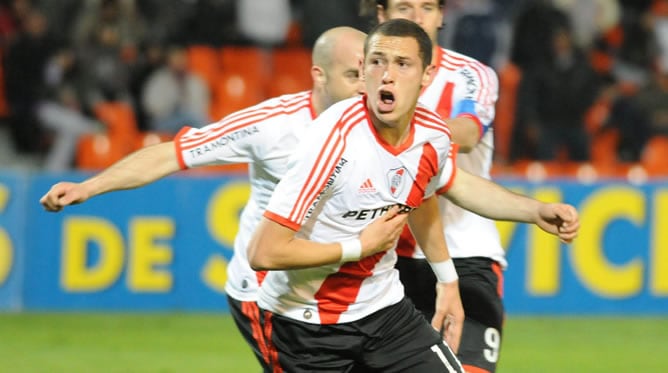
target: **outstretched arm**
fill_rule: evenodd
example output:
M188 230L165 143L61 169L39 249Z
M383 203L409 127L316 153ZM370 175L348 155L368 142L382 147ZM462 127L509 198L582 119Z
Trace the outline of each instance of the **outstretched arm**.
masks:
M409 224L412 233L431 265L437 278L436 293L436 307L434 316L431 322L433 327L441 333L449 346L456 352L460 342L464 319L464 311L459 292L458 278L447 247L440 215L437 197L433 196L423 201L419 208L410 213Z
M39 200L47 211L58 212L66 206L84 202L90 198L103 193L119 190L137 188L155 181L175 172L180 169L174 143L170 141L141 149L129 155L98 174L80 183L62 182L56 184Z
M547 232L556 235L564 242L571 242L577 235L579 228L579 217L575 208L571 205L560 203L545 203L523 195L515 193L493 182L458 168L455 180L444 196L459 206L482 216L495 220L504 220L536 224Z

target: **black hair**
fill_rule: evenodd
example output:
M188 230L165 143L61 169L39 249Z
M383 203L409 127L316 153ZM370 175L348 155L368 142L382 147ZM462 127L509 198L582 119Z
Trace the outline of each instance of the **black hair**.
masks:
M364 48L365 57L368 51L368 44L370 39L376 34L385 36L408 37L414 38L418 44L419 48L419 55L422 60L423 69L424 68L431 64L432 56L432 43L428 34L417 23L404 19L392 19L377 25L370 30L366 39Z
M375 0L376 4L383 6L386 10L387 6L388 0ZM446 0L439 0L439 6L443 7L445 4Z
M387 9L389 0L360 0L359 15L364 18L370 18L369 22L372 26L377 24L376 16L377 12L376 6L382 6L386 11ZM445 7L446 0L439 0L438 3L441 8Z

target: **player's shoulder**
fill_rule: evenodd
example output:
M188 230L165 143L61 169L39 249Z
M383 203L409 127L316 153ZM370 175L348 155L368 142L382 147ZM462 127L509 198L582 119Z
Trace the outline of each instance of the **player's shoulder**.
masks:
M443 119L439 114L423 104L419 102L416 107L414 115L414 123L419 126L430 129L449 134L450 133L449 128L446 123Z
M338 137L350 132L345 129L349 129L361 122L366 118L365 103L363 96L356 96L356 97L345 99L331 105L313 120L306 128L303 138L313 138L314 142L316 138L329 137L334 132L338 133Z
M356 96L354 97L348 98L335 103L325 110L318 118L326 121L335 123L340 122L348 122L352 120L357 120L362 117L365 110L365 103L364 96Z
M310 108L311 102L311 91L303 91L298 93L286 94L270 98L262 102L247 109L247 111L264 111L268 113L290 113L301 108Z
M220 121L222 125L237 125L246 122L251 122L255 124L269 123L283 120L288 117L301 116L312 117L311 100L311 91L305 91L293 94L288 94L267 99L257 104L230 114L225 117Z
M445 48L441 47L441 66L452 69L461 68L475 68L484 70L493 71L491 67L473 57Z

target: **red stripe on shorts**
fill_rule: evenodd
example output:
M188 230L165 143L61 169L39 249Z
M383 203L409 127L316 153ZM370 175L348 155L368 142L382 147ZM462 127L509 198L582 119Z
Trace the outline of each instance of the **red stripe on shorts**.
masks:
M265 342L262 327L260 320L260 311L258 306L256 302L252 301L241 301L241 310L244 315L249 319L253 338L256 342L266 364L269 364L270 360L269 352Z
M497 293L501 299L502 297L503 299L503 275L501 267L499 263L497 262L493 262L492 265L492 271L496 274L498 279L497 286Z
M264 335L268 352L270 363L269 365L272 367L272 373L282 373L284 372L280 365L278 358L278 352L275 346L272 341L272 313L265 310L264 315Z
M467 373L490 373L490 371L475 366L462 364L462 366Z

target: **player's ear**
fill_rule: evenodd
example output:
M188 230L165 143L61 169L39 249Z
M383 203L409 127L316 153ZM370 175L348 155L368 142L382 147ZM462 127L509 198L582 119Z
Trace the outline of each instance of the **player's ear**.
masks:
M422 79L422 87L428 86L432 81L434 78L436 71L435 65L431 64L425 68Z
M315 65L314 64L311 68L311 76L314 83L318 85L322 85L326 84L326 79L327 81L326 75L323 68L319 66Z

